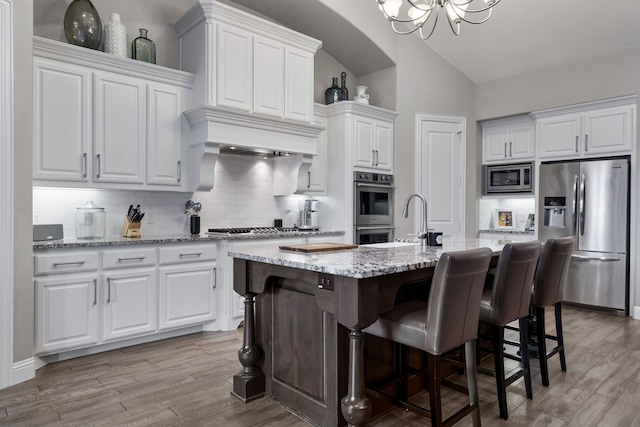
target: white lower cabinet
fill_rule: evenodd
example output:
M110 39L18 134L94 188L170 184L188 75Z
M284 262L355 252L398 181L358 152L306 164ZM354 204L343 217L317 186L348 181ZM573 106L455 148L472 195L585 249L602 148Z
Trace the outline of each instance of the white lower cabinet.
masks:
M99 340L98 327L99 310L98 303L98 279L97 274L67 274L52 278L35 279L36 295L36 353L51 353L72 348L77 348L97 344Z
M202 244L157 244L96 248L36 250L34 256L34 266L36 302L36 355L46 355L157 334L166 330L205 324L214 320L216 312L216 268L217 242Z
M155 332L157 328L157 277L155 268L145 268L143 269L127 269L112 273L103 275L102 314L103 325L102 330L102 337L104 341L111 341Z
M214 298L216 265L212 262L180 266L160 267L159 272L160 276L159 281L159 329L163 330L211 321L215 320L215 302Z

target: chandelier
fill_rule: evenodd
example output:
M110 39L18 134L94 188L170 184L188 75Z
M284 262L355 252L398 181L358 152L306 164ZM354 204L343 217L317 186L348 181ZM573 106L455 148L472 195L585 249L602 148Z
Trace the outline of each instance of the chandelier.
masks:
M421 38L426 40L434 33L440 10L444 9L450 26L455 35L460 35L460 25L462 21L472 24L480 24L485 22L491 17L492 8L501 0L376 0L385 17L390 21L394 32L403 35L410 34L418 31ZM407 24L398 28L397 23Z

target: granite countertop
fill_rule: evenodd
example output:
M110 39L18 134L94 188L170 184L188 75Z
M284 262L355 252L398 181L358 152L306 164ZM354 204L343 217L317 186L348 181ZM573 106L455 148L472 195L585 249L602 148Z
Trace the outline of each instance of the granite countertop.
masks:
M534 230L512 229L480 229L479 232L494 233L498 233L517 234L534 234L535 232Z
M100 239L86 239L68 238L51 241L47 241L33 242L33 250L51 249L113 246L150 244L181 243L188 242L192 243L197 242L219 241L224 240L255 240L273 238L324 236L343 235L345 231L295 231L293 232L285 232L243 235L209 235L205 233L198 235L183 234L179 235L146 235L136 238L131 238L119 236L110 236Z
M443 247L429 247L424 251L420 245L406 242L394 242L370 245L362 245L355 249L313 253L302 253L282 250L276 245L267 248L241 249L229 251L229 255L237 258L271 264L354 278L367 278L433 267L443 252L449 252L488 246L496 255L500 253L504 244L497 240L444 237Z

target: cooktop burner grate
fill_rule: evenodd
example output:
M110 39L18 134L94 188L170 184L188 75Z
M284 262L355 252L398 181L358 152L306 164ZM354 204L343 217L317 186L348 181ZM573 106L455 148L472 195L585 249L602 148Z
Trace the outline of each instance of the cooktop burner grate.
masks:
M300 231L294 227L239 227L237 228L209 228L207 233L216 234L222 234L226 235L239 234L267 234L288 233Z

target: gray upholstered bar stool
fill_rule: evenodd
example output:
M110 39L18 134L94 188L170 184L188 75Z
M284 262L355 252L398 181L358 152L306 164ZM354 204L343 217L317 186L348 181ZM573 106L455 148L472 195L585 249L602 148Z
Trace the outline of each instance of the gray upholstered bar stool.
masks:
M539 241L532 241L506 244L503 249L498 261L491 289L487 289L483 292L480 309L480 322L490 325L490 337L491 347L485 347L482 343L482 335L477 348L490 351L493 355L495 371L478 367L479 372L495 376L500 416L503 420L508 418L506 387L524 375L527 398L532 399L532 392L527 345L527 317L529 313L531 291L541 246ZM519 342L504 339L505 325L517 320L519 321ZM521 362L521 367L505 379L505 357ZM504 343L519 346L521 358L504 352Z
M432 426L450 426L472 412L474 426L480 426L475 357L475 340L477 336L480 300L492 252L488 247L448 253L443 253L436 266L427 303L414 301L399 304L390 311L384 314L373 324L365 329L364 332L424 351L427 355L428 383L430 407L428 410L386 395L382 395L395 404L430 418ZM467 388L457 386L443 379L440 365L441 355L464 344L465 349L467 381ZM455 390L462 391L469 394L469 403L443 422L441 404L441 384L450 386Z
M549 374L547 360L555 354L559 354L562 372L566 372L566 364L562 326L561 305L564 288L574 246L574 237L565 237L564 238L552 239L547 240L542 250L538 264L534 281L534 289L531 295L531 310L535 312L535 320L538 351L543 386L549 386ZM545 307L554 306L555 315L556 335L547 335L545 328ZM546 339L555 340L557 345L547 352Z

